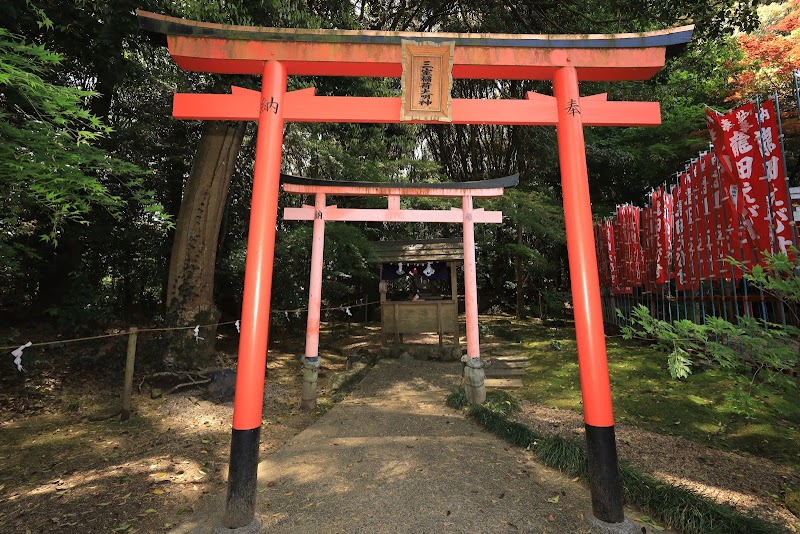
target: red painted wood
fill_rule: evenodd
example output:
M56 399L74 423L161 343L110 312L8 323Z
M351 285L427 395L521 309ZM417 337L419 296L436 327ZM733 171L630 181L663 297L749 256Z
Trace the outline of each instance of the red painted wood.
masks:
M310 275L305 356L309 358L315 358L319 356L319 340L320 316L324 249L325 211L326 197L325 193L316 193L315 198L315 207L305 206L315 212L321 212L323 216L311 218L314 222L313 227Z
M371 222L400 222L409 223L420 222L443 223L460 223L464 220L461 209L441 210L384 209L338 208L333 206L328 206L323 211L325 221ZM315 208L311 206L305 206L298 208L284 208L284 220L314 220L315 214ZM494 211L486 211L476 208L473 212L473 220L477 223L502 223L502 212Z
M173 97L173 118L187 120L239 120L254 121L258 119L259 111L260 94L254 91L255 95L243 94L186 94L176 93Z
M570 112L571 102L579 100L577 72L572 67L560 69L553 80L554 92L558 101L559 123L557 130L570 273L584 414L586 424L598 427L610 427L614 425L600 293L586 161L582 119L586 103L582 103L577 111Z
M416 196L439 197L462 197L467 194L476 197L495 197L503 195L503 188L468 189L454 188L407 188L350 186L340 185L305 185L285 183L281 185L286 193L307 194L315 194L320 191L330 195L355 196Z
M284 120L288 122L349 122L372 123L400 123L401 99L394 97L346 97L314 96L312 89L287 93L284 102ZM554 98L542 94L525 100L489 99L452 99L452 124L552 125L557 125L557 106ZM173 116L179 119L204 120L256 120L258 116L259 97L257 92L237 88L238 92L230 95L178 94L174 95ZM660 104L652 102L607 102L601 94L581 99L582 122L587 126L652 126L661 124ZM434 120L412 122L429 123L439 123Z
M261 94L235 87L231 95L174 95L174 117L184 119L223 120L259 120L251 218L246 269L240 348L233 426L236 431L260 427L267 345L283 121L329 122L399 123L400 98L317 97L311 89L284 95L287 75L401 77L402 50L396 35L383 32L354 32L234 27L188 21L137 11L137 16L166 23L160 27L201 26L204 36L166 35L170 53L180 68L204 72L263 75ZM579 97L578 81L648 80L663 67L667 45L623 44L624 39L645 39L641 36L546 36L458 35L452 70L452 78L553 80L555 98L529 92L524 100L452 100L452 123L461 124L557 125L567 235L585 422L593 428L613 428L613 419L586 166L583 126L639 126L660 124L659 104L642 102L607 102L606 94ZM473 223L502 221L501 213L473 210L472 200L481 190L424 190L425 196L462 196L462 209L446 211L399 210L394 196L388 210L319 209L324 194L413 195L414 191L340 189L337 193L317 186L308 191L286 184L285 191L317 193L317 207L287 208L285 218L312 219L319 210L327 220L423 221L463 223L467 317L468 356L479 357ZM442 34L408 34L406 38L442 38ZM309 335L318 320L309 317ZM272 112L263 102L277 103ZM657 42L662 43L667 32L660 32ZM525 46L513 45L527 39Z
M464 259L465 310L466 320L467 356L471 358L480 358L480 353L478 309L477 298L477 276L474 229L475 213L471 196L465 195L462 199L462 216Z
M256 41L169 35L168 40L170 54L183 70L235 74L258 74L266 58L283 62L289 75L399 77L402 73L401 62L402 56L401 47L396 44L370 44L282 41ZM563 66L574 66L581 81L601 81L648 80L663 67L665 60L665 47L631 48L527 48L501 46L457 46L454 54L452 75L457 79L525 79L550 80L557 69Z
M264 106L259 117L252 199L245 274L240 338L234 406L233 430L250 430L260 427L263 403L264 381L270 318L270 304L279 188L283 132L282 104L286 86L286 73L280 63L270 61L264 65L261 97L266 102L272 99L279 105L275 110Z

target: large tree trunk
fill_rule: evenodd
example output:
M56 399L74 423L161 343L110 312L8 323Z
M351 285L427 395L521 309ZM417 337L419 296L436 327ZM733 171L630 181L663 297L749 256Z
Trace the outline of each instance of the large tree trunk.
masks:
M187 183L176 224L174 240L171 252L166 298L167 316L178 325L215 324L219 318L219 312L214 303L214 274L220 226L237 157L242 144L246 124L242 122L233 124L219 121L207 121L204 126ZM213 362L216 328L203 328L200 332L203 341L194 340L193 332L173 340L169 352L179 365L189 367L205 367Z

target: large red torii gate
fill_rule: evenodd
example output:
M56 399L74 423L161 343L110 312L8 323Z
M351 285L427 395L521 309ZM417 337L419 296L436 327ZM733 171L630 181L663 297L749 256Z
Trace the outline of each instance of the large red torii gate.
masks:
M604 95L580 97L579 81L648 80L664 66L667 49L683 46L691 38L693 26L646 33L603 35L557 35L465 34L266 28L209 24L137 11L141 27L167 46L178 66L190 71L262 75L261 92L233 87L230 95L175 94L173 115L180 119L259 121L248 244L226 510L224 528L258 528L255 505L259 439L266 359L283 130L284 121L308 122L427 123L530 125L557 125L565 218L594 516L612 524L624 520L600 297L582 126L643 126L660 124L660 104L645 102L609 102ZM382 98L315 95L313 88L287 92L287 75L404 77L406 42L450 48L448 75L453 78L552 80L554 96L528 92L523 100L477 99L450 99L446 90L437 105L443 116L408 121L407 96Z

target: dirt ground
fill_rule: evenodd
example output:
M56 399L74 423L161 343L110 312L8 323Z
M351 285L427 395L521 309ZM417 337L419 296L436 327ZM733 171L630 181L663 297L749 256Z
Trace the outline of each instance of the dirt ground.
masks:
M202 389L186 389L152 400L147 382L136 392L143 376L134 376L133 418L126 422L119 421L122 383L102 375L60 372L55 364L48 368L32 368L24 381L0 385L0 532L168 532L207 498L225 493L233 403L207 400ZM372 329L350 336L323 334L326 344L320 376L321 409L312 414L298 410L302 381L302 338L279 340L269 350L260 457L265 457L316 420L333 402L326 397L325 384L330 376L345 370L347 356L367 344L360 335L376 336ZM220 343L231 351L220 353L220 362L234 366L235 347ZM124 348L119 360L124 362Z
M800 488L800 476L797 472L764 459L711 448L677 437L653 433L624 424L615 425L619 458L666 481L689 488L718 502L728 504L743 512L761 517L774 523L783 525L788 532L799 532L800 519L793 515L783 504L781 496L787 488ZM543 434L584 437L584 424L581 415L570 411L551 408L523 401L515 420Z
M89 374L56 372L56 367L32 371L22 383L0 385L0 532L166 532L224 493L227 471L232 403L206 400L201 390L187 390L151 400L147 384L133 397L134 417L123 424L118 417L122 381ZM620 424L617 436L621 458L662 478L698 489L712 498L784 524L789 531L796 532L797 519L774 498L785 487L800 487L797 474L763 460L710 449L677 438L655 435ZM297 409L300 398L302 339L279 341L270 349L262 431L261 458L266 458L311 424L334 403L325 387L330 377L345 370L347 356L375 351L379 346L378 329L346 329L341 324L324 332L321 341L323 364L320 374L320 411L308 414ZM578 434L583 426L579 414L525 404L519 419L542 432ZM504 342L483 338L488 356ZM220 355L232 365L234 350Z
M584 518L591 511L589 489L557 471L537 464L532 453L512 446L484 431L461 413L448 408L442 401L460 379L461 363L385 359L378 362L351 394L317 422L260 464L259 510L263 518L265 531L291 534L322 533L486 533L589 534L593 531Z

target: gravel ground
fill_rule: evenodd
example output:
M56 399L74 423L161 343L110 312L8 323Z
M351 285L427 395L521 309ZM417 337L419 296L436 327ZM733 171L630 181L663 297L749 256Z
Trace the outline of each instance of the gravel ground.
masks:
M483 532L592 533L584 517L592 512L589 493L583 485L536 463L531 453L510 446L481 429L444 404L446 393L460 382L461 364L380 360L349 397L265 459L259 467L258 508L266 532L297 533L378 533L387 532L440 533ZM193 518L175 532L208 532L215 517Z

